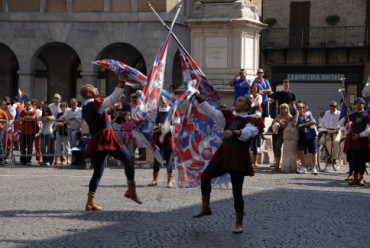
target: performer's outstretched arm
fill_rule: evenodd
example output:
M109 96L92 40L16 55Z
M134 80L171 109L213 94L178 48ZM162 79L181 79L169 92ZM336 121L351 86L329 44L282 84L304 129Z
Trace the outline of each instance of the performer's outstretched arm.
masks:
M225 120L224 116L221 111L217 109L213 106L211 105L207 102L205 100L199 93L195 98L195 105L199 111L200 112L212 118L219 126L223 127L225 124Z

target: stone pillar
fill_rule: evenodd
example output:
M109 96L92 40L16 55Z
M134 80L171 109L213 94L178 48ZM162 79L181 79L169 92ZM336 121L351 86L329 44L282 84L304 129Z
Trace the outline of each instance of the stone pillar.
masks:
M34 87L32 87L34 84L34 77L35 73L34 72L24 71L18 71L19 78L18 83L19 81L18 87L29 95L29 98L32 98L34 94Z
M94 85L96 87L98 87L97 82L97 73L93 71L83 71L81 72L82 80L82 84L89 84L87 83Z
M259 66L259 42L260 32L267 26L260 22L256 7L250 1L238 0L205 0L196 2L192 17L186 22L191 30L191 38L192 56L222 96L224 102L229 105L233 102L233 88L229 86L228 82L241 68L245 68L250 77L254 76L255 72Z
M283 152L281 167L281 171L287 173L293 173L297 171L297 153L298 135L298 131L296 127L290 122L286 128L284 129L283 138L284 139Z

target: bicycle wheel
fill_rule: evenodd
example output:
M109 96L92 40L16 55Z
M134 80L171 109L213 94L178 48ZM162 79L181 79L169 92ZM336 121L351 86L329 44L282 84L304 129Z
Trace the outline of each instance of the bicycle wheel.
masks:
M324 145L320 145L318 151L317 156L317 160L318 168L320 171L321 172L325 172L329 161L327 160L330 160L328 155L328 151L326 146Z

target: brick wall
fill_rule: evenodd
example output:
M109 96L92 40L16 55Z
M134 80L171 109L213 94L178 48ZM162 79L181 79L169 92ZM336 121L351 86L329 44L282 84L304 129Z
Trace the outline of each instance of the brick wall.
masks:
M329 15L337 14L341 18L337 26L356 26L365 24L366 8L366 0L311 0L310 17L310 27L319 27L328 26L324 19ZM280 1L272 0L263 0L263 19L269 18L271 17L276 18L277 22L274 28L285 28L289 27L290 17L290 6L291 2L306 2L309 0L278 0Z
M111 0L111 12L131 12L131 1L117 0Z
M39 12L40 10L40 0L26 0L28 1L22 0L10 0L12 1L8 1L9 7L9 12Z
M72 11L75 12L103 12L104 10L104 0L93 0L95 1L87 0L74 0L73 3ZM92 3L93 1L93 5Z
M49 12L66 12L67 10L67 4L66 0L47 0L46 5L46 11Z

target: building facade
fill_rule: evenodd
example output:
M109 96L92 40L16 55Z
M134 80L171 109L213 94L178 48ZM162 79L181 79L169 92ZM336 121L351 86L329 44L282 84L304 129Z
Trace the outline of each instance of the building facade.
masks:
M75 97L79 97L78 90L84 83L92 83L98 87L103 96L111 92L115 84L115 74L95 65L91 61L108 58L119 60L147 74L151 68L156 53L167 32L165 28L147 5L148 0L0 0L0 57L0 84L2 88L1 96L16 96L19 88L28 93L31 97L49 102L56 91L62 95L63 101ZM204 32L207 36L224 37L229 48L223 48L227 54L232 51L231 59L239 52L248 55L240 64L252 64L251 73L259 66L259 42L260 32L265 26L258 20L262 10L261 1L253 0L223 0L207 1L188 0L182 1L183 5L174 27L174 32L188 52L197 51L192 55L202 68L206 66L205 61L213 61L205 70L206 74L226 98L232 97L232 89L227 87L227 81L235 74L234 70L240 66L231 60L227 59L221 75L214 56L217 52L210 52L209 38L204 39L204 49L197 47L198 42L192 42L192 32L188 20L192 18L193 11L200 6L225 10L225 12L218 12L222 18L215 21L212 25L221 27ZM176 43L171 39L167 57L164 89L174 83L179 88L182 84L182 71ZM180 0L153 0L149 1L167 25L172 22ZM248 49L243 42L235 42L239 34L250 36L253 41L248 43ZM205 30L204 26L209 26L209 20L198 20L192 24ZM240 16L225 17L226 10L221 6L225 6L235 13L241 13ZM252 16L252 21L246 21L245 13Z
M292 91L296 94L297 98L305 100L317 119L320 112L327 110L329 101L334 100L339 101L340 97L338 89L342 87L342 78L346 78L344 84L348 94L348 103L352 104L356 96L360 96L370 73L369 59L370 31L369 27L370 21L370 0L364 0L313 0L309 1L299 0L283 0L279 1L271 0L263 0L263 21L271 25L262 33L261 54L261 62L267 73L274 89L282 83L283 79L290 79Z
M108 94L113 89L116 80L113 73L94 65L92 61L107 58L117 59L139 70L145 74L150 70L156 53L167 32L165 28L147 5L147 0L26 0L0 0L0 27L2 31L0 35L0 84L2 88L0 96L15 96L19 87L31 96L41 100L50 101L52 95L56 92L60 93L64 100L79 96L78 91L81 85L88 82L95 84L100 90L102 95ZM191 13L194 1L184 1L182 9L174 27L174 31L184 46L190 50L190 31L184 22ZM169 85L174 81L181 84L181 69L177 52L177 48L171 40L167 58L165 84ZM173 21L179 0L154 0L150 2L168 26Z

